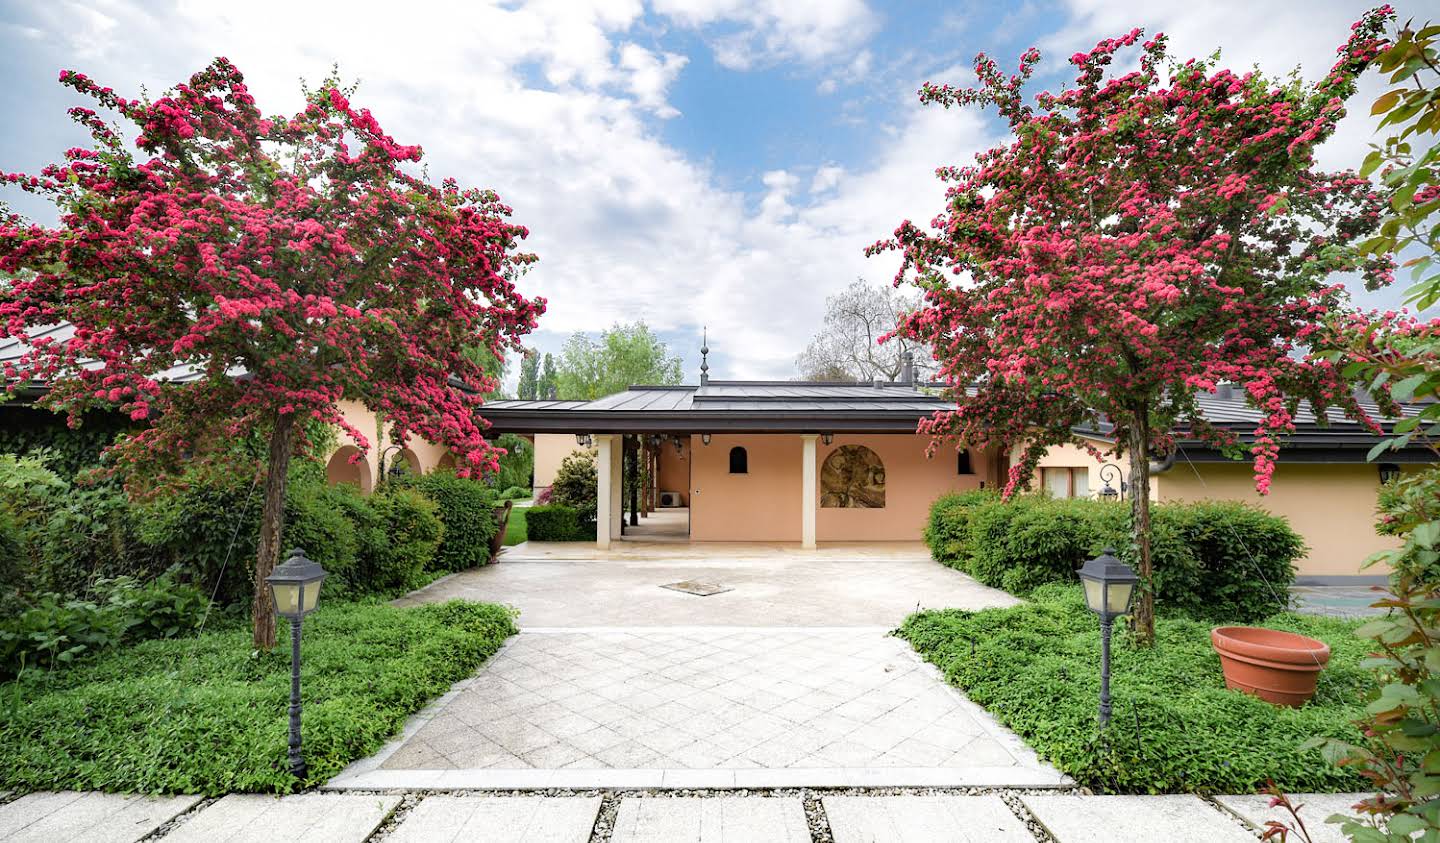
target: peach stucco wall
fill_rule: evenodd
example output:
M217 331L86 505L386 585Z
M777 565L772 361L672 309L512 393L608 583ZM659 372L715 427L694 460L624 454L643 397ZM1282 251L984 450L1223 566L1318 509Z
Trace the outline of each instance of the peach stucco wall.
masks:
M694 541L800 541L801 535L802 444L799 435L715 435L708 447L692 438L693 451L691 528ZM817 493L816 535L817 541L919 541L931 501L947 491L978 488L985 475L984 457L977 451L971 456L975 474L957 475L955 454L943 447L932 460L925 457L927 437L904 435L837 435L830 447L817 442L817 475L828 454L842 445L857 444L871 448L880 458L886 469L886 506L882 508L819 508ZM729 451L737 445L748 450L749 474L729 475Z
M535 434L534 484L537 490L553 485L555 476L562 461L573 452L584 449L577 445L575 434L545 434Z
M972 468L976 474L958 475L956 455L951 447L939 447L932 459L925 456L929 438L913 435L874 435L854 436L836 435L831 445L817 444L817 462L822 467L827 456L842 445L863 445L876 453L885 467L886 485L886 506L882 508L818 508L817 513L816 537L818 541L920 541L931 503L946 492L978 488L984 476L979 452L972 453Z
M725 435L715 434L710 445L703 445L698 436L691 437L691 539L697 541L801 541L801 441L798 435ZM748 474L729 475L729 451L735 446L746 447L748 454Z
M690 498L690 440L682 440L679 453L671 442L666 442L659 450L658 491L673 491L679 493L682 506L688 506Z
M369 491L374 479L380 476L379 461L380 451L388 441L389 428L380 431L375 414L359 402L341 401L338 408L347 423L363 434L369 446L363 457L364 468L338 464L352 455L358 442L349 434L340 430L334 449L324 455L327 464L327 473L332 481L354 482L358 478L363 491ZM425 473L433 470L449 452L445 447L413 438L400 454L413 468Z
M1251 503L1288 520L1310 548L1307 556L1297 566L1301 576L1378 575L1388 571L1379 567L1361 569L1364 559L1375 552L1397 546L1394 539L1378 535L1374 530L1376 501L1379 485L1377 467L1369 464L1316 464L1284 463L1283 457L1276 470L1270 493L1262 497L1255 491L1253 473L1249 464L1178 464L1172 471L1156 478L1160 501L1235 500Z

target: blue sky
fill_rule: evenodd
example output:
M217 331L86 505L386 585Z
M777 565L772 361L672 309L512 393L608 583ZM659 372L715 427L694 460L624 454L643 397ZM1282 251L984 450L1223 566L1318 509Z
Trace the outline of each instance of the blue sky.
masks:
M861 251L905 219L929 220L941 206L935 166L965 162L1004 136L989 115L918 107L914 91L927 79L967 84L973 55L987 50L1007 67L1032 43L1045 53L1040 83L1051 86L1063 78L1067 55L1137 25L1169 34L1175 56L1205 55L1222 46L1228 65L1283 72L1298 65L1310 79L1327 70L1352 21L1368 4L1349 2L1167 2L1129 4L1084 0L1021 3L835 0L558 0L405 4L104 0L28 3L0 0L0 108L7 117L0 138L0 169L36 170L85 138L69 125L63 111L74 99L55 82L60 68L78 69L127 95L165 89L221 54L237 62L266 112L295 111L300 77L318 81L333 65L362 84L357 97L399 141L424 145L432 175L497 189L532 232L530 246L542 259L524 286L552 303L533 344L555 352L569 333L644 317L686 360L687 376L695 378L701 326L709 325L712 373L721 377L791 377L794 358L820 323L825 298L860 274L878 284L893 275L894 259L866 259ZM1366 107L1359 106L1321 155L1327 167L1356 165L1373 136ZM49 210L15 194L0 194L25 214L49 220ZM1373 100L1379 81L1370 80L1359 101ZM1392 293L1363 299L1370 305L1394 303ZM1418 4L1401 4L1400 15L1424 15Z

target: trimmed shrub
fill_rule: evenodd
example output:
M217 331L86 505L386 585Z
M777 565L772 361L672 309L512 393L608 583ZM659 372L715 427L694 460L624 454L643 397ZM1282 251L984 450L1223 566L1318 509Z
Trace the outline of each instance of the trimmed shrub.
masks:
M948 566L965 570L969 558L970 514L978 505L999 500L998 492L981 489L943 495L933 503L924 533L924 539L936 560Z
M525 519L528 541L577 541L592 540L596 538L595 522L591 520L584 520L578 510L562 504L535 505L525 510Z
M482 482L459 477L449 472L434 472L407 482L438 506L438 514L443 526L443 535L428 570L446 572L460 571L488 563L490 541L499 529L494 514L494 494Z
M577 510L583 520L593 521L596 517L598 476L596 451L576 451L564 458L557 471L551 490L552 503L563 505Z
M439 505L416 490L396 488L373 494L369 501L382 527L383 543L360 570L360 581L367 591L411 588L419 584L424 571L431 566L445 534Z
M1157 601L1196 617L1247 622L1285 609L1288 589L1294 579L1294 564L1305 550L1302 540L1283 519L1239 502L1165 503L1152 508L1152 553ZM1028 495L1001 502L998 498L967 505L948 495L936 501L925 535L938 561L965 571L988 585L1023 595L1046 583L1073 582L1082 563L1111 545L1123 556L1130 556L1129 507L1108 502Z

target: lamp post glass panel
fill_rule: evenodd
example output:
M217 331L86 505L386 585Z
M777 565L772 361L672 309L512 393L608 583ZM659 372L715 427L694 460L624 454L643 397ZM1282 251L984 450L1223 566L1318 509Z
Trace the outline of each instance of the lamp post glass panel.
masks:
M1077 572L1083 584L1087 606L1099 616L1102 638L1101 687L1099 709L1099 721L1102 728L1109 722L1111 711L1111 701L1109 692L1111 631L1114 619L1129 613L1138 578L1132 569L1114 555L1114 548L1106 548L1101 555L1086 562Z
M327 575L322 566L306 557L300 548L291 550L288 558L266 578L274 601L278 623L280 618L288 618L291 624L292 671L289 716L289 761L292 774L299 778L304 778L306 766L301 753L301 708L300 693L301 629L304 616L316 608L321 584Z

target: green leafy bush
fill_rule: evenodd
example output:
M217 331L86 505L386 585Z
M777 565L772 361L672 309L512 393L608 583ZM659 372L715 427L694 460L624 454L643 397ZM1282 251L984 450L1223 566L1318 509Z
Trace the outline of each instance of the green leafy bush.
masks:
M445 529L440 517L440 506L415 489L386 489L371 496L369 502L381 525L382 543L370 553L357 579L365 591L413 588L420 584L423 572L430 567L443 540Z
M1156 646L1137 649L1130 635L1118 627L1113 646L1112 691L1115 717L1103 736L1097 731L1100 649L1098 623L1075 586L1050 585L1036 589L1028 603L1008 609L926 611L908 617L898 634L944 673L947 680L1021 736L1041 756L1088 788L1112 792L1257 792L1270 780L1287 792L1334 792L1362 790L1365 781L1355 772L1326 763L1318 751L1300 748L1314 734L1355 741L1360 735L1353 723L1361 714L1374 679L1360 666L1368 647L1353 635L1356 622L1285 614L1271 616L1264 625L1315 637L1328 643L1333 653L1312 701L1300 709L1281 708L1225 687L1219 661L1210 644L1209 624L1162 612L1156 623Z
M1294 574L1294 564L1305 550L1302 539L1282 519L1251 506L1235 502L1166 503L1152 508L1152 543L1157 601L1195 616L1247 622L1283 609ZM969 573L986 584L1023 595L1046 583L1073 582L1083 562L1111 545L1123 556L1129 554L1128 508L1111 502L1026 495L1002 502L997 496L968 498L945 496L933 504L926 536L936 560Z
M352 761L372 754L401 729L407 717L481 665L515 630L512 611L496 605L456 602L403 609L385 605L328 602L322 598L319 610L305 620L303 675L305 750L309 771L304 781L291 776L286 763L290 669L287 625L282 625L276 650L253 655L249 630L240 624L188 638L145 642L110 652L61 672L28 672L14 682L0 684L0 790L89 790L221 794L240 791L290 792L326 781Z
M177 581L173 570L146 584L129 577L98 580L91 589L92 600L70 599L55 593L40 594L27 606L0 619L0 677L9 678L34 669L68 664L80 658L130 641L180 636L195 629L204 615L207 602L200 590Z
M594 520L583 520L581 513L572 507L560 504L530 506L525 512L525 524L529 541L573 541L594 540L596 536Z
M923 536L935 560L949 566L963 569L969 557L970 514L978 505L998 500L998 493L991 490L970 490L941 496L932 505Z
M482 482L460 477L448 472L433 472L412 481L413 487L438 505L438 514L443 526L443 536L435 553L429 570L448 572L466 570L489 562L489 543L499 529L493 512L494 495Z
M562 460L551 487L551 502L569 507L578 511L583 519L595 520L597 509L598 468L596 451L574 451Z

